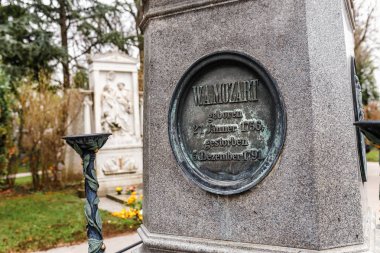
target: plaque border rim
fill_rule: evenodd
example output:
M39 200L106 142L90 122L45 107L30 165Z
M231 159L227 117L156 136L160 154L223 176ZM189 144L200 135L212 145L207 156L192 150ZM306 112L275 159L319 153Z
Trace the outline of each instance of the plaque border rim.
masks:
M220 195L232 195L239 194L254 188L267 177L279 161L285 144L287 128L287 117L285 104L276 81L265 67L256 59L248 54L237 51L229 50L215 51L200 58L190 65L178 81L171 97L168 116L168 126L169 142L176 161L185 177L205 191ZM198 172L190 162L184 150L181 146L177 117L179 110L182 95L185 91L191 77L203 68L219 60L235 60L253 70L252 66L255 66L263 74L257 73L262 79L266 79L265 82L270 92L278 102L275 106L277 126L275 128L276 135L274 141L276 141L276 136L280 143L271 145L269 153L275 155L267 168L261 169L267 163L268 155L259 168L261 171L257 177L252 176L258 173L253 173L248 177L243 180L235 181L236 183L229 184L220 180L210 179ZM243 182L248 181L253 177L254 180L248 183Z
M365 139L364 135L362 133L357 126L355 129L357 146L358 160L359 164L360 176L362 182L367 182L367 163L365 149L365 144L364 142L364 147L362 146ZM355 121L360 121L359 114L359 107L357 99L358 97L356 86L355 76L357 76L356 69L356 64L355 57L351 56L350 61L350 68L351 74L350 72L351 83L353 102L354 115Z

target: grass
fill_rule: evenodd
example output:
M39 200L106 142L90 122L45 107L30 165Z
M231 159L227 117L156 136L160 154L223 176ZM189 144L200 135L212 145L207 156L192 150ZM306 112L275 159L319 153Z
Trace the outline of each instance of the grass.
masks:
M74 191L61 192L33 193L34 194L15 196L0 196L0 253L27 252L41 250L45 250L57 246L71 244L86 240L86 234L85 221L83 209L84 201L76 197ZM134 221L121 219L113 216L109 212L102 211L101 214L103 221L103 234L106 236L128 232L136 229L137 225Z
M26 166L19 166L17 173L21 173L30 172L29 168Z
M366 154L367 161L370 162L379 162L379 150L376 148L372 148L370 152Z
M27 186L32 184L32 176L25 176L27 177L23 177L17 178L15 180L15 185L22 186Z

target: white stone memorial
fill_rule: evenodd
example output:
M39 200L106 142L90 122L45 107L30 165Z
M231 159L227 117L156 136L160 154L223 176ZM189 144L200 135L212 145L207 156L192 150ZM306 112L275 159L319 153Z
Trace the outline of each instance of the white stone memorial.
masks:
M112 135L107 143L98 154L96 162L97 174L100 186L99 191L100 195L114 192L115 187L119 186L123 187L142 183L142 140L140 114L140 101L138 87L138 80L137 75L138 69L137 65L138 61L130 56L116 52L109 53L90 56L89 76L90 88L93 92L93 109L94 133L112 133ZM86 126L91 124L84 122Z

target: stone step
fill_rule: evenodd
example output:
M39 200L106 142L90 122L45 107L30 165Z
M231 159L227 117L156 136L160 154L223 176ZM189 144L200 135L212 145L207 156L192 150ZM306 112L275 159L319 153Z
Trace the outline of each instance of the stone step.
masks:
M126 202L131 195L127 194L123 194L123 193L119 195L120 194L114 193L110 193L106 195L107 198L120 203L123 204ZM142 194L142 189L137 189L137 193L140 197Z
M131 195L121 194L122 195L114 194L107 194L106 196L107 198L120 203L123 204L125 203L130 196Z

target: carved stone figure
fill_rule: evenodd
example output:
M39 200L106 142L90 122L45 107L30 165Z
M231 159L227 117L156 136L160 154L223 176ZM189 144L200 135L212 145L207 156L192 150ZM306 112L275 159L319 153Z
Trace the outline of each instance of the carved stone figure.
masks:
M111 132L117 135L125 135L131 132L130 126L131 122L131 114L132 112L131 107L131 103L129 99L129 95L124 83L118 83L116 89L112 88L112 86L108 84L104 86L102 96L101 106L102 104L101 124L104 132Z
M121 128L118 126L116 121L115 106L116 106L115 101L113 95L114 95L110 86L109 85L105 85L103 90L102 97L102 112L101 123L104 131L107 132L114 132Z
M117 110L116 120L124 132L130 132L129 126L130 120L130 116L132 112L131 109L131 104L129 98L128 100L129 95L124 83L118 83L117 86L117 90L115 94L116 108L117 106L116 112Z

